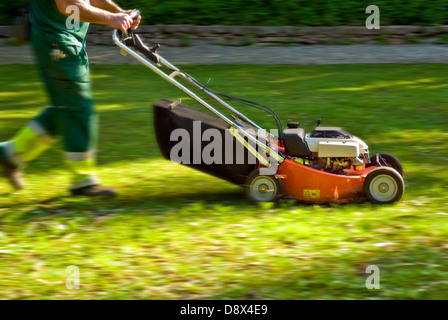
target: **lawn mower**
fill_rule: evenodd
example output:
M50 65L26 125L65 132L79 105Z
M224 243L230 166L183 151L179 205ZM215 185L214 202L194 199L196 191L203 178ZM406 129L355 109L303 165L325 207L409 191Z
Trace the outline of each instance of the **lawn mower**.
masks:
M155 134L160 149L164 157L173 161L173 154L183 161L175 161L244 187L247 197L253 202L271 202L283 199L293 199L307 203L344 203L367 200L376 204L387 204L400 201L405 189L402 166L397 158L389 154L377 154L370 157L368 145L360 139L339 127L322 127L319 119L315 129L307 134L297 121L288 123L287 128L283 130L279 117L270 107L247 100L220 93L209 88L172 64L157 53L158 45L147 47L135 31L129 30L125 34L115 29L113 36L114 43L121 48L122 54L129 54L207 109L209 114L186 106L179 100L162 99L153 105ZM273 117L277 125L276 134L265 130L229 104L229 100L246 104L264 111ZM217 161L211 161L201 156L206 152ZM228 113L230 117L217 109L212 103L217 104ZM136 11L130 14L134 18L140 13ZM182 139L184 148L178 147ZM179 81L185 82L191 89Z

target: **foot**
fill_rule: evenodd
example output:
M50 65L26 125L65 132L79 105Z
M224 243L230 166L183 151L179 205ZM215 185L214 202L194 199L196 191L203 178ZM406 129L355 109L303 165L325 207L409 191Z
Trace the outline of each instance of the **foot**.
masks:
M73 196L102 196L111 197L116 196L116 192L114 189L107 187L99 185L93 185L85 187L70 190Z
M22 190L25 186L25 182L23 176L23 174L19 167L16 166L10 163L4 159L0 158L0 165L3 166L5 176L13 187L17 190Z

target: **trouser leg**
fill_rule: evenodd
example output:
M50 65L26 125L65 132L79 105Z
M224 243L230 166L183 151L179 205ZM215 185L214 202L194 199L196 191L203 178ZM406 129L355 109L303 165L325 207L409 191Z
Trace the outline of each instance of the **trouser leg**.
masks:
M63 141L65 153L65 162L71 174L72 185L71 188L75 189L92 185L98 184L99 182L96 176L95 163L97 132L97 118L92 110L86 109L84 113L76 112L70 112L70 110L65 110L64 114L66 127L64 128Z
M49 107L37 117L24 127L10 140L0 144L0 157L3 157L16 166L23 166L27 163L35 159L43 152L49 148L56 140L55 136L62 135L65 152L65 162L71 174L72 185L71 188L74 189L96 184L100 183L95 175L95 154L96 128L96 117L94 113L88 109L84 112L74 112L68 108L58 107Z
M77 112L68 108L60 107L49 107L22 129L10 140L0 144L0 157L4 158L16 166L22 166L38 157L43 152L49 148L56 140L55 136L62 136L65 152L65 162L71 174L72 186L73 189L87 186L97 184L98 180L95 176L95 154L96 128L96 117L91 108L86 108L84 112Z
M49 134L47 130L37 121L33 120L19 131L12 139L1 144L3 151L1 156L16 166L23 166L28 162L35 159L52 145L55 140L55 138Z
M39 123L52 135L61 135L65 153L65 161L71 174L72 189L93 185L98 183L95 173L95 154L97 135L97 127L90 82L89 66L86 53L83 48L72 45L64 45L44 44L38 40L34 45L35 54L41 74L49 94L52 107L48 108L34 120Z

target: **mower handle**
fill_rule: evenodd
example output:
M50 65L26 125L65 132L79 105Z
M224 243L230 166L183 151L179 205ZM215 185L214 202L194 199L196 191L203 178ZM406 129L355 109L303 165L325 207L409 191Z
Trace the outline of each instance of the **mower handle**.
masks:
M190 76L157 54L155 51L158 47L158 45L152 48L146 47L135 33L131 31L125 39L124 36L117 28L113 33L112 37L115 44L121 48L123 54L130 54L139 61L149 68L155 73L163 78L196 101L224 121L232 127L237 130L239 137L246 141L252 142L260 148L279 163L282 163L286 157L280 152L272 148L264 142L259 140L249 133L244 130L244 128L237 124L211 105L198 95L175 79L178 75L206 94L211 98L242 119L247 122L252 126L261 129L259 126L243 115L222 99ZM248 152L252 152L262 163L269 167L269 162L253 149ZM162 66L173 72L169 75L157 67ZM142 45L139 49L138 45ZM153 63L156 61L160 63Z
M134 20L136 18L140 15L140 11L137 9L134 10L130 13L129 14L130 18Z
M122 43L129 47L134 47L147 58L151 60L153 63L157 64L160 62L159 58L156 53L156 51L159 47L159 45L154 46L156 47L150 48L145 45L138 35L134 33L130 27L124 34L119 30L115 30L114 34L120 35ZM134 20L140 15L140 10L136 9L129 13L129 17Z
M129 13L129 17L133 20L135 20L139 15L140 17L140 11L137 9L133 10L133 11ZM129 28L126 32L128 34L133 31Z

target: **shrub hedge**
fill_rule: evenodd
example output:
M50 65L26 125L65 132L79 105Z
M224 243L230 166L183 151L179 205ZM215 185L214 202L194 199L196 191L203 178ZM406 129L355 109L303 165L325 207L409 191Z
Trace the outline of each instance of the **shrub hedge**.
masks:
M258 25L277 26L281 25L302 26L364 25L367 15L365 11L367 6L373 4L379 6L381 13L381 25L441 25L448 24L448 0L292 0L138 0L116 0L123 8L139 8L143 14L145 24L184 24L207 25ZM21 7L25 6L28 0L16 0L12 2L3 0L0 4L0 24L11 24Z

